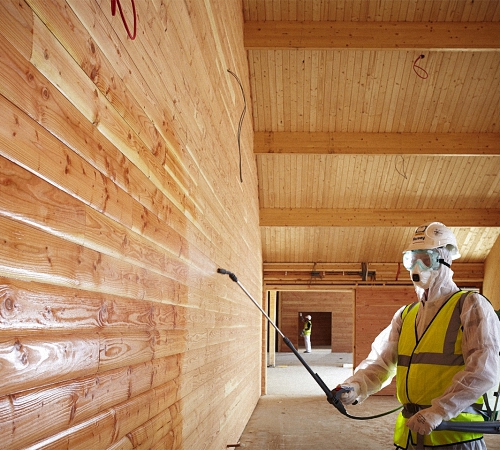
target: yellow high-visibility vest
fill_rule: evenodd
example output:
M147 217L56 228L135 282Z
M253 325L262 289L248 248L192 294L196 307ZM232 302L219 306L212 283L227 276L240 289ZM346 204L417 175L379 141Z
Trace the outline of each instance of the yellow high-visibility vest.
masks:
M419 307L418 303L406 306L402 314L402 327L398 344L397 387L397 398L403 404L410 404L426 407L430 406L433 399L441 396L451 384L454 375L464 369L465 364L461 348L463 331L460 319L461 306L468 292L460 291L450 297L441 308L418 341L416 335L416 318ZM482 438L482 434L468 432L444 431L434 431L424 437L424 446L436 446L470 441ZM401 412L397 418L394 436L394 443L405 449L410 438L415 445L417 443L416 434L410 431L405 425L407 420ZM482 416L471 412L463 412L450 421L483 421ZM482 404L482 397L475 403L479 408Z
M307 320L304 325L303 331L302 334L305 335L311 335L312 329L312 322L309 320Z

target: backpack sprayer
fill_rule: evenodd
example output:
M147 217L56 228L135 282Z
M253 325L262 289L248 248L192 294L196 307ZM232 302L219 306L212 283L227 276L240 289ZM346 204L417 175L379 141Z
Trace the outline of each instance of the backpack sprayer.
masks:
M227 274L231 280L235 282L258 308L268 321L281 336L285 343L295 355L310 374L326 395L327 401L331 404L343 415L351 419L360 420L366 420L378 418L392 413L402 409L402 406L380 414L364 417L349 415L340 399L341 395L352 390L350 387L338 387L332 391L323 381L318 374L313 371L297 350L292 343L281 331L258 303L238 280L235 274L225 269L220 268L216 271L221 274ZM500 434L500 421L493 421L496 416L496 404L494 412L490 415L492 419L484 422L453 422L443 421L435 430L451 430L465 432L472 432L486 434ZM496 393L498 402L498 397L499 393Z

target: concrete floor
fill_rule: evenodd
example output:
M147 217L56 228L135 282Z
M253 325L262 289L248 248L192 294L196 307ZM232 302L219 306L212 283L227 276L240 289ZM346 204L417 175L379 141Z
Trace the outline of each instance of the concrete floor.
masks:
M278 353L276 359L276 366L267 368L268 386L267 395L261 397L240 439L240 447L246 450L325 450L394 449L392 438L394 422L397 412L374 420L353 420L345 417L329 404L324 393L313 378L292 353ZM352 362L350 354L333 353L325 349L302 355L313 371L319 375L329 388L333 388L352 374L352 367L344 367ZM380 396L372 396L360 405L348 407L350 415L365 416L381 413L395 408L400 405L394 397ZM490 435L485 437L489 450L500 450L500 436Z

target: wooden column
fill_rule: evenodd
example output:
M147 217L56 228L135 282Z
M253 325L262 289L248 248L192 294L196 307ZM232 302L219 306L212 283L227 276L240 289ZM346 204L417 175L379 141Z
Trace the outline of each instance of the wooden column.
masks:
M268 345L269 349L268 356L268 366L275 367L276 359L276 355L275 351L276 345L276 331L273 326L268 326ZM276 307L277 291L269 291L269 316L276 325Z

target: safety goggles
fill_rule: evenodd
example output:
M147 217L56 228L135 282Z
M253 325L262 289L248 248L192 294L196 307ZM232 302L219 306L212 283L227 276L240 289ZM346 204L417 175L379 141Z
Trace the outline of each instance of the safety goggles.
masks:
M403 264L406 269L410 271L418 264L421 270L438 269L440 264L440 256L438 252L433 249L428 250L414 250L406 251L403 255Z

